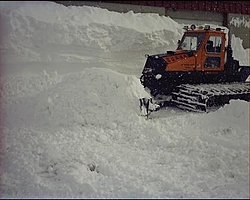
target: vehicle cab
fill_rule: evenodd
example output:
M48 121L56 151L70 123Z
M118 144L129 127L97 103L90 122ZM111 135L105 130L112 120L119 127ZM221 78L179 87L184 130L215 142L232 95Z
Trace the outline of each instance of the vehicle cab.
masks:
M219 71L224 70L225 56L225 43L226 39L225 34L220 28L215 29L211 29L209 25L207 25L203 28L204 27L199 27L199 29L196 29L195 25L191 25L190 30L187 25L184 28L186 31L183 36L179 43L177 48L176 53L181 51L187 53L192 54L194 57L188 61L184 61L183 63L179 63L180 66L183 66L183 70L208 71ZM168 69L171 69L170 65Z

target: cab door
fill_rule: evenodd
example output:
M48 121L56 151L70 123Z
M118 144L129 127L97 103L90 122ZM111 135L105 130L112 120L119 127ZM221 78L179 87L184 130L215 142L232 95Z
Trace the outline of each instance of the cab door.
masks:
M224 70L224 53L225 49L224 46L225 41L224 41L222 36L220 35L210 35L205 45L203 64L203 70L206 71L219 71Z

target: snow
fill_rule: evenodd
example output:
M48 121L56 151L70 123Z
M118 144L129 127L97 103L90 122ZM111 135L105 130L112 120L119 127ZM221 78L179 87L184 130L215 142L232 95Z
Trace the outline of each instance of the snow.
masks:
M140 116L139 103L138 98L149 96L140 83L139 78L145 59L144 54L159 53L176 48L176 43L183 33L182 26L169 18L154 14L118 13L94 7L67 7L51 2L0 2L0 7L4 34L1 45L2 66L1 89L2 122L1 127L1 183L1 197L6 198L248 198L249 188L248 141L249 103L239 100L233 100L222 108L210 113L192 113L169 107L152 114L150 119ZM235 57L243 51L241 43L234 43L234 48L239 48Z
M243 40L237 37L236 38L234 34L232 36L232 41L231 45L233 50L233 55L234 59L239 60L239 64L243 66L250 66L250 49L244 49L242 45Z
M230 25L232 25L236 27L238 27L242 26L246 28L250 28L250 24L248 19L243 16L241 17L232 17L231 22L230 20Z

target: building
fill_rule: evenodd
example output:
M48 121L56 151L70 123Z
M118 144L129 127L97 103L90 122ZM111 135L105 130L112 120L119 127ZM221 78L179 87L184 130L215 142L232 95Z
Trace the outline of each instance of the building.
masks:
M188 24L194 24L199 25L208 24L212 24L229 27L231 35L233 34L243 40L243 48L250 48L250 1L55 1L58 3L63 4L67 6L72 5L79 6L86 5L90 6L94 6L107 9L111 11L124 12L132 11L136 13L157 13L163 16L170 16L171 18L179 23Z

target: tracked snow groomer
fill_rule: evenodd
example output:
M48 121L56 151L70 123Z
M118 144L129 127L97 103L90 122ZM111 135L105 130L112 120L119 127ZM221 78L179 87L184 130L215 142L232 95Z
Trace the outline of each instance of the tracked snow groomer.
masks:
M147 59L140 79L143 86L149 90L155 103L161 106L168 104L174 105L184 109L196 111L208 111L211 107L224 105L232 99L240 99L250 101L250 84L246 81L250 73L250 66L240 66L238 61L233 58L230 42L226 47L226 34L222 28L211 29L209 25L196 29L195 24L190 27L185 26L185 32L182 38L178 43L178 48L174 51L168 51L164 54L150 55L146 55ZM151 101L143 99L140 105L148 108Z

